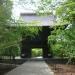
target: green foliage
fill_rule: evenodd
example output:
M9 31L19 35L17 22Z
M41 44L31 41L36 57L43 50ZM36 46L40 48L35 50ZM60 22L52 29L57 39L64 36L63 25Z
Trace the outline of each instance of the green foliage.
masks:
M7 33L6 31L3 35L2 33L2 37L0 39L0 53L2 53L2 55L6 55L7 56L11 55L11 56L16 55L14 56L19 55L18 52L19 50L20 52L20 45L19 45L21 41L21 35L18 29L16 28L10 27L6 29L9 31ZM14 54L12 54L12 53L13 53Z
M42 56L42 49L41 49L36 48L32 49L32 57L35 57Z
M28 37L35 38L35 35L37 37L40 30L41 32L42 28L40 27L30 27L24 26L27 24L23 23L23 24L18 22L22 21L20 20L16 22L14 21L16 20L12 19L12 1L10 0L1 0L0 3L0 54L5 55L10 55L11 54L16 56L17 54L18 56L18 52L20 49L20 45L21 41L27 38ZM23 36L26 38L22 39L22 34L25 34Z
M55 14L59 19L56 21L59 22L61 20L63 24L64 21L69 22L67 23L71 25L67 25L69 26L64 30L63 34L64 33L63 37L65 38L59 43L61 44L63 49L64 49L65 53L64 51L66 57L67 56L69 58L69 62L71 62L72 59L75 58L75 43L74 45L75 41L75 35L74 37L75 33L75 1L73 0L67 0L67 1L62 4L61 4L55 8L56 14ZM56 48L57 48L57 44L56 43L56 47L54 46ZM60 51L60 46L59 49ZM60 22L59 24L61 24ZM61 32L61 31L60 30L60 32ZM54 39L55 41L55 38Z
M60 30L58 29L56 30L55 28L52 33L49 37L48 40L50 41L47 43L51 44L51 46L53 50L55 55L59 54L60 56L62 52L62 50L63 50L65 57L66 55L69 59L69 63L74 57L75 59L75 43L74 45L75 41L75 0L65 0L64 2L58 1L61 3L56 2L56 0L49 0L52 2L48 2L44 0L43 2L42 0L42 5L43 3L42 8L43 6L42 10L43 10L47 9L45 10L49 9L49 11L51 11L53 15L55 15L57 18L55 26L56 25L62 25L69 24L67 28L66 29L65 28L63 32L61 28ZM45 5L43 4L45 1ZM55 14L54 12L55 10Z
M69 59L69 61L70 63L72 59L75 58L75 43L74 45L75 39L75 35L74 37L75 33L75 1L73 0L68 0L68 1L59 7L57 11L56 9L58 15L62 18L61 19L69 21L70 25L71 23L72 25L71 24L69 28L64 31L64 36L65 40L63 45L66 53L66 55ZM63 16L61 15L66 14Z
M50 36L48 38L48 44L52 46L50 46L51 48L49 49L52 49L53 55L55 57L59 57L63 58L65 55L66 57L65 53L63 45L62 45L64 41L64 35L63 37L64 32L63 28L64 30L64 25L62 26L55 26L53 31L52 31Z
M64 52L65 52L64 49L63 49L61 44L57 43L54 45L52 45L52 46L54 57L59 57L64 58L66 56Z
M37 36L39 36L39 31L43 30L42 29L42 27L29 26L24 26L26 27L20 27L21 31L24 36L22 37L28 38L26 37L31 37L32 39L36 37Z
M47 16L52 14L53 13L49 10L51 9L49 8L52 0L40 0L40 3L38 7L37 13L40 15Z
M11 26L13 21L12 16L12 1L10 0L1 0L0 3L1 3L0 6L0 55L11 55L9 54L13 53L12 56L16 53L15 57L17 54L18 56L18 52L17 51L21 48L17 48L20 47L16 45L19 45L19 41L21 40L20 32L19 32L18 28L13 27L9 27ZM15 25L15 24L14 23L14 25Z
M12 2L9 0L1 0L0 3L1 1L0 8L0 26L8 25L10 20L11 20L11 18L12 10L11 12L12 6Z
M12 56L10 57L15 56L19 56L20 54L20 52L19 45L15 45L17 46L12 46L8 48L1 50L0 53L1 56Z
M74 21L75 8L75 1L72 0L68 0L68 1L64 3L65 4L58 6L60 7L57 7L56 11L56 15L60 17L61 17L61 19L69 21L72 23L73 19Z
M72 59L75 58L75 43L74 45L75 41L75 35L74 37L75 33L75 27L71 27L71 28L65 31L65 36L64 36L66 40L64 44L63 43L64 47L64 48L66 52L67 57L68 56L70 61L69 61L70 63Z
M56 15L57 19L58 17L56 24L56 25L60 25L58 29L57 26L55 26L53 31L52 31L50 36L48 38L48 43L50 44L53 51L54 56L65 57L65 56L69 58L69 61L71 61L71 59L75 57L75 35L74 37L75 33L75 0L68 0L64 2L59 4L59 6L56 2L56 4L52 4L52 2L55 0L41 0L41 4L40 2L41 8L40 6L38 7L40 11L42 11L46 13L47 13L47 15L53 14L53 11L57 12L53 15ZM38 33L39 35L39 33L42 29L42 27L31 27L33 26L29 27L25 26L26 25L25 23L21 24L20 25L19 21L15 22L14 21L11 16L12 14L12 1L10 0L0 0L0 55L4 55L11 56L9 55L15 56L19 54L18 52L20 51L20 42L28 37L31 37L33 39L39 36ZM41 52L40 52L36 50L34 52L33 50L33 55L37 56L40 55ZM70 25L70 27L68 27L65 29L63 28L65 24L73 24L72 25L72 26ZM12 24L12 22L14 26L15 25L17 26L10 27ZM26 38L22 39L22 33L23 35L24 33L23 37L25 37ZM44 13L41 14L44 15ZM36 24L36 23L37 22L33 23ZM37 54L39 55L36 55Z

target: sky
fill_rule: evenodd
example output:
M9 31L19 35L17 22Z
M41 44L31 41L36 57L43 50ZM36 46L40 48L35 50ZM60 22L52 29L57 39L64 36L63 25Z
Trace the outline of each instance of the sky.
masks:
M28 13L35 12L36 11L38 6L39 6L40 2L40 0L14 0L13 3L13 11L12 9L13 16L16 20L20 17L20 13ZM60 2L64 2L66 0L53 0L53 4L56 3ZM22 1L25 1L23 4ZM35 4L34 5L34 3L35 3Z
M34 11L34 13L36 9L37 11L37 5L40 5L38 4L40 0L34 0L32 1L36 3L34 4L35 3L31 4L31 0L24 0L27 2L25 3L20 2L23 0L19 1L20 0L14 0L13 5L13 11L12 9L13 16L16 20L17 19L20 17L20 13L30 13Z

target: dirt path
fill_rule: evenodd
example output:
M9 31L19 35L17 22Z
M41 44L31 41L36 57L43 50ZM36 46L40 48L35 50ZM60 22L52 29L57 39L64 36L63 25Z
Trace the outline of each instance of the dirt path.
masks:
M61 64L48 64L50 68L50 70L51 68L54 73L54 75L75 75L75 65L71 65Z

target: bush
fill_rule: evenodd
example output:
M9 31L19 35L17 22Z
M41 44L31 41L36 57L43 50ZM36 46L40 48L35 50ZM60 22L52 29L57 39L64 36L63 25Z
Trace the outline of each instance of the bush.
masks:
M34 48L36 49L32 49L32 57L35 57L42 56L42 49Z
M1 50L0 51L0 55L2 58L5 57L10 57L11 60L11 58L15 58L15 57L20 55L20 49L19 45L14 45L16 46L12 46L8 48Z

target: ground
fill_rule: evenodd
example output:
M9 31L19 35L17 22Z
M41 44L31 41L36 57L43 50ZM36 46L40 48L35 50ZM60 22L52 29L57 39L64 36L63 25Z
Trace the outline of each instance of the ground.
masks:
M66 60L60 62L60 60L55 60L55 58L53 62L53 60L49 60L49 62L46 62L51 70L53 71L55 75L75 75L75 65L66 64L64 61ZM18 62L18 64L9 64L5 63L7 64L0 63L0 75L5 75L3 74L11 70L20 65L21 65L22 62L25 62L25 60L17 60L16 63ZM32 59L30 60L33 60L37 61L39 60L35 60L35 58L34 58ZM42 61L41 58L39 61ZM59 62L54 62L57 61ZM64 63L63 64L63 62L64 62ZM19 65L19 63L20 63L20 64Z
M0 75L4 75L6 73L10 71L16 67L16 65L10 64L6 64L0 63Z
M50 68L51 69L52 69L55 75L75 75L75 65L62 64L48 64Z

